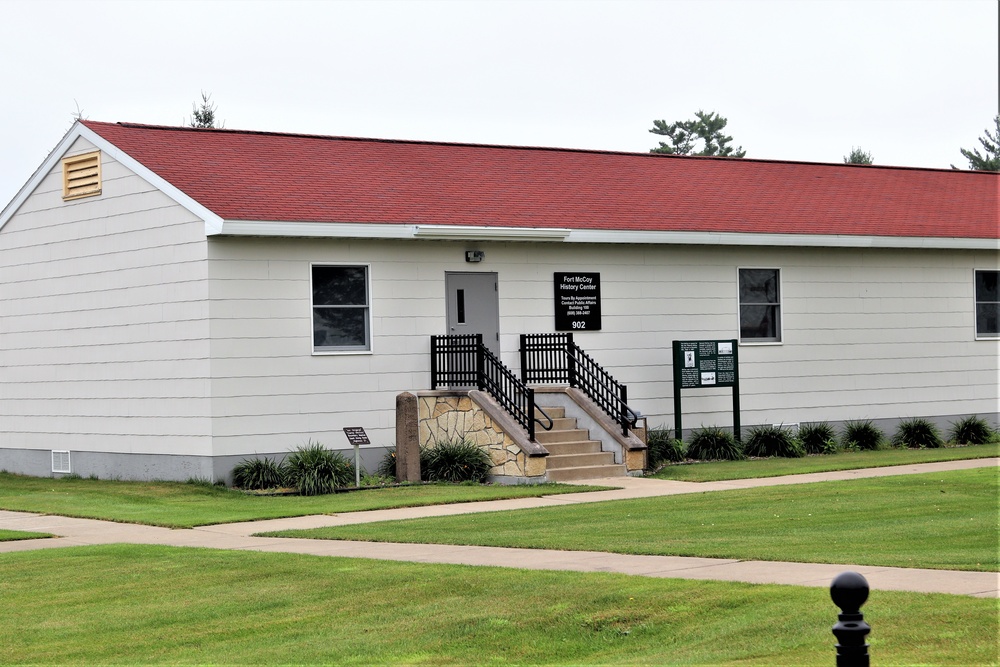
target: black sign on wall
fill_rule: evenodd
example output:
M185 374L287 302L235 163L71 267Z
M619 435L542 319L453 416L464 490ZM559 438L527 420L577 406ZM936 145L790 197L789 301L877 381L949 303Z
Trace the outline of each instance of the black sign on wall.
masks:
M554 280L555 331L580 331L601 330L600 273L581 273L555 272Z

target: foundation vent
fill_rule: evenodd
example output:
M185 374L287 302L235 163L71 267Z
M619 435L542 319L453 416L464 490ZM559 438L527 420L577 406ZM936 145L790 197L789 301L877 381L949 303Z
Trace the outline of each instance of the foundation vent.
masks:
M70 451L62 450L52 450L51 454L52 460L52 473L71 473Z

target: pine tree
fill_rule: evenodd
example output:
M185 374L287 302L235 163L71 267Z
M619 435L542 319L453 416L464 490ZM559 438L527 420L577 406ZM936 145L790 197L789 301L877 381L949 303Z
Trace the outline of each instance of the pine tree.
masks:
M201 93L202 101L200 109L194 102L192 106L192 118L188 121L188 125L193 128L216 128L216 106L210 102L210 94ZM223 123L220 127L224 127Z
M860 147L856 148L852 148L850 155L843 158L845 164L854 164L869 165L873 164L873 159L871 153L863 151Z
M648 132L670 138L670 144L660 141L658 147L651 149L650 153L730 157L743 158L746 152L740 147L734 148L728 145L733 138L722 133L728 122L726 118L720 116L713 112L699 111L695 113L696 119L668 124L662 120L653 120L654 127ZM695 150L698 141L702 142L700 150Z
M995 134L991 135L989 129L985 130L985 138L981 137L979 141L985 150L986 155L981 155L978 149L974 148L972 150L960 149L961 154L968 159L970 170L993 171L1000 171L1000 114L994 120L996 127ZM958 169L953 164L952 169Z

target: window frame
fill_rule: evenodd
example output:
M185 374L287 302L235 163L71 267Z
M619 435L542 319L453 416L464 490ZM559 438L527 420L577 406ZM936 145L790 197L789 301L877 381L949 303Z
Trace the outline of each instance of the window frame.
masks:
M996 269L976 268L973 269L972 284L973 318L973 324L975 340L986 340L991 341L1000 340L1000 332L993 334L981 334L979 330L978 311L978 307L980 303L995 303L991 301L980 301L977 293L978 273L987 273L989 272L998 274L998 281L1000 281L1000 270ZM998 284L998 290L1000 290L1000 284Z
M737 306L736 311L738 340L740 345L768 346L783 345L784 341L783 329L784 325L783 302L782 268L774 266L737 266L736 271L736 298ZM745 305L764 305L776 307L777 321L776 338L747 338L743 337L742 314L742 308L744 304L741 298L741 272L755 270L775 271L777 280L777 302L768 304L749 303Z
M371 265L367 263L347 262L322 262L316 261L309 264L310 307L309 312L311 350L313 356L362 355L369 355L373 353L372 279ZM333 267L356 268L364 269L365 281L365 294L366 304L362 306L316 306L315 302L314 281L314 267ZM322 308L348 308L352 309L361 308L365 309L365 336L366 340L364 346L331 346L317 347L315 343L315 312L317 307Z

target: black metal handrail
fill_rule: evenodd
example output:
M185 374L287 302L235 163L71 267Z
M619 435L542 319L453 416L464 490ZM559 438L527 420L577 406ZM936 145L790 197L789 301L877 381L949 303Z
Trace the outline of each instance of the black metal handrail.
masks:
M555 333L551 334L522 334L520 338L521 364L521 380L525 383L564 383L581 390L617 423L621 426L623 435L628 435L628 430L635 427L640 415L628 406L627 387L619 382L574 342L572 333Z
M528 433L529 440L535 441L536 423L546 430L551 430L555 422L534 402L534 390L525 384L492 353L483 343L481 334L431 336L431 384L433 389L443 386L454 387L475 387L490 394ZM535 417L536 413L541 415L545 421Z

